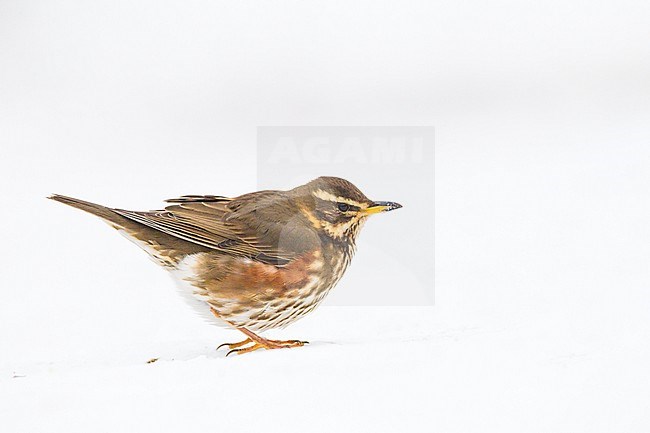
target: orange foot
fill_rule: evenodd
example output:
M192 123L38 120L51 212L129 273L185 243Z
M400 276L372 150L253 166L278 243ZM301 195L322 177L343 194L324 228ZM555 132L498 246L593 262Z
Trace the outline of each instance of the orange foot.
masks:
M225 343L218 346L217 351L222 347L227 346L229 350L226 355L227 356L234 353L241 354L252 352L259 349L274 349L300 347L308 343L307 341L293 340L272 340L261 337L249 330L248 329L231 324L234 327L246 335L248 338L240 342L232 343ZM217 317L221 319L216 310L211 309L212 313Z
M259 349L274 349L300 347L308 343L307 341L293 340L272 340L259 337L259 340L246 339L246 340L236 343L231 343L223 344L218 347L228 346L229 350L226 355L227 356L234 354L239 354L239 355L255 351Z
M231 350L248 344L252 342L253 341L249 338L239 342L233 343L224 343L220 345L215 349L218 350L223 347L226 346Z

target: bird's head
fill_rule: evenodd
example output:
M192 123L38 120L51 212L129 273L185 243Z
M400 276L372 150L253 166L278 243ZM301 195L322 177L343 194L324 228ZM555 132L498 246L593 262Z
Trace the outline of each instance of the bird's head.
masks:
M393 202L371 201L354 185L345 179L334 177L320 177L291 191L296 195L301 212L306 216L316 229L334 239L339 241L350 240L354 242L359 230L368 216L379 213L401 208L400 204Z

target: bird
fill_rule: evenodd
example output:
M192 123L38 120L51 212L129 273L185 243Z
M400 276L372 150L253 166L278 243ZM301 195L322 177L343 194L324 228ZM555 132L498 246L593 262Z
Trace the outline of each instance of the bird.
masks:
M169 205L160 211L133 211L108 207L55 193L47 198L96 215L148 253L149 257L171 274L181 295L200 316L220 326L237 329L245 335L245 340L219 345L229 349L226 355L247 353L257 350L301 347L308 342L300 340L273 340L258 335L270 329L283 328L314 310L343 276L355 252L358 234L369 216L401 208L397 202L371 201L351 182L337 177L323 176L289 190L264 190L231 197L212 195L188 195L166 200Z

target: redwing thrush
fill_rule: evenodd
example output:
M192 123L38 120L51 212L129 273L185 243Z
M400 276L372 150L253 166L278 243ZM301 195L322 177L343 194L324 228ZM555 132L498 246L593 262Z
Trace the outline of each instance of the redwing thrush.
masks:
M289 191L266 190L247 194L234 198L190 195L166 201L174 204L159 211L141 212L115 209L56 194L49 198L97 215L142 248L159 264L172 273L186 299L203 316L238 329L248 337L243 342L225 344L231 352L244 353L263 348L270 349L301 346L306 342L295 340L282 341L265 339L254 333L288 325L316 308L344 273L355 251L355 241L361 227L369 215L400 208L399 203L370 201L359 189L343 178L321 177Z

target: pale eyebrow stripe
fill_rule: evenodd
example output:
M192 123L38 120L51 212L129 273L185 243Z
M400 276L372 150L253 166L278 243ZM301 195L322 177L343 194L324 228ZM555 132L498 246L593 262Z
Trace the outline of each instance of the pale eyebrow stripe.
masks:
M315 191L314 190L313 195L318 198L326 201L346 203L347 204L355 206L360 208L364 205L348 198L337 196L330 193L321 189L319 189Z

